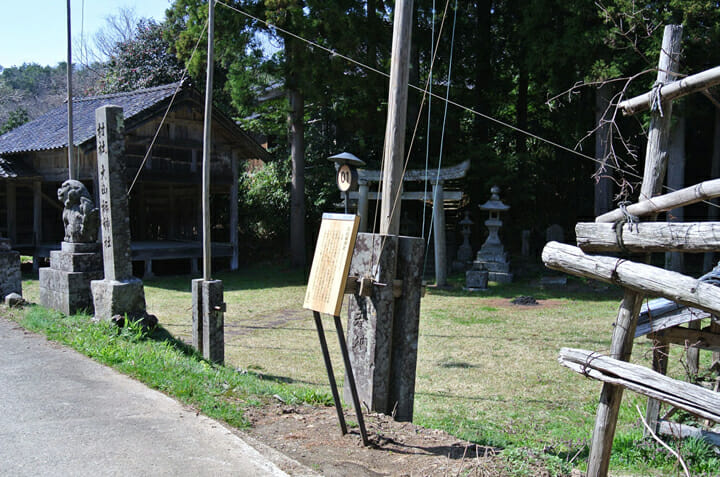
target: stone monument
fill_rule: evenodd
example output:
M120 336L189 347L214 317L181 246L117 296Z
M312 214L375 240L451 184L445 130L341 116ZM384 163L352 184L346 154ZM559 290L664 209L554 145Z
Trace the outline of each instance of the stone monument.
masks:
M57 310L68 315L83 311L92 312L93 306L90 285L91 280L101 279L103 275L100 246L97 242L99 221L99 213L89 193L83 183L77 180L70 179L65 181L57 191L57 195L64 208L62 215L65 233L60 250L50 252L50 267L39 268L40 294L40 305Z
M511 208L502 202L499 197L500 188L494 185L491 189L491 199L478 207L482 210L488 211L490 217L484 223L488 227L489 233L488 237L477 254L476 259L473 264L473 270L488 271L488 280L502 283L508 283L512 282L513 276L509 269L509 261L503 245L499 237L499 230L503 224L500 218L500 213L508 210Z
M96 142L102 240L102 253L104 269L104 279L92 281L91 286L96 318L116 321L125 316L132 320L143 320L147 318L144 290L142 281L132 275L127 189L124 171L124 124L122 108L115 106L104 106L96 110ZM151 325L156 323L145 323Z
M20 253L11 249L10 240L6 238L0 238L0 298L3 298L12 293L22 294L22 288L20 262Z

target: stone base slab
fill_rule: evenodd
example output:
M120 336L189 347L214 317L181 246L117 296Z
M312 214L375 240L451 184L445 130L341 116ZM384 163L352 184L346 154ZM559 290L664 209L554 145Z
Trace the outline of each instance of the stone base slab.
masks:
M487 289L488 280L489 276L489 272L482 270L470 270L466 272L466 288L473 290L482 290Z
M22 294L22 287L20 263L20 256L19 252L5 249L0 249L0 299L11 293L15 293Z
M488 277L489 281L493 281L499 283L507 284L508 283L512 283L513 279L513 273L493 272L489 272Z
M140 315L144 315L146 311L146 306L144 294L143 282L139 279L133 277L122 281L110 280L96 280L91 282L91 287L96 319L110 320L116 315L135 317Z
M100 244L95 242L91 243L74 243L62 241L61 244L61 251L69 253L100 253Z
M90 291L90 280L102 279L103 271L83 272L71 272L49 268L40 268L39 273L40 291L40 304L45 307L53 309L69 315L84 311L92 313L93 309L93 303Z

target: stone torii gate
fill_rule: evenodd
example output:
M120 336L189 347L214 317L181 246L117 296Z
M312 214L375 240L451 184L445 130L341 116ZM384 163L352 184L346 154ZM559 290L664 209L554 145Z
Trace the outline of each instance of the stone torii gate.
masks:
M445 201L460 201L463 196L463 191L444 191L443 185L445 181L465 178L470 167L470 161L466 160L454 166L444 168L424 170L420 169L406 171L402 182L430 182L432 186L432 192L418 191L402 191L401 200L408 200L431 201L433 205L433 218L435 270L436 286L445 286L447 282L446 232L445 221ZM357 200L357 213L360 217L359 232L366 232L368 225L368 204L370 200L379 200L378 192L370 192L370 184L380 182L382 178L382 171L376 170L359 170L359 188L357 192L350 192L349 196L350 200Z

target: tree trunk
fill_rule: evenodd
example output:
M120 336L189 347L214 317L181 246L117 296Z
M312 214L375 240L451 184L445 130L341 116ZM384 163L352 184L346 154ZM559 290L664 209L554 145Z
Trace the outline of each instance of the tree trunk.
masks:
M713 149L711 167L711 178L716 178L720 176L720 109L715 108L715 112ZM708 216L708 220L715 221L720 217L720 209L718 209L719 202L716 200L712 200L712 205L709 205ZM709 252L704 255L704 264L703 271L709 271L715 264L715 253Z
M296 89L290 89L289 94L290 109L289 116L289 124L292 170L290 204L290 253L291 265L299 267L305 266L306 262L305 229L305 185L304 170L305 166L304 149L304 126L303 122L304 112L304 99L301 93Z
M611 124L608 122L611 111L609 105L612 95L611 86L605 84L596 90L596 117L597 129L595 133L595 158L600 162L596 163L596 178L594 194L594 214L596 217L605 213L612 209L613 190L613 169L605 165L610 150L611 132Z
M685 109L682 102L674 106L674 113L677 119L673 124L670 141L670 152L668 160L667 181L667 185L670 190L678 190L684 187L685 167ZM684 266L684 255L680 252L665 252L665 268L682 274ZM667 222L682 222L684 218L684 208L676 208L667 212Z

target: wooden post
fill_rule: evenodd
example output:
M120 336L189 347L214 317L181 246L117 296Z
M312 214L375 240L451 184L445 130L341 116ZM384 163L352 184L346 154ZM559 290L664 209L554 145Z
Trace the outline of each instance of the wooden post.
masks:
M231 158L231 168L232 172L231 176L230 199L229 209L230 215L229 221L230 233L230 240L232 248L232 254L230 268L234 271L239 268L239 250L238 227L239 215L238 202L239 186L238 182L239 178L239 162L237 152L233 150Z
M6 180L6 212L7 236L10 240L12 245L15 246L17 239L17 219L16 196L16 186L15 182L11 180Z
M204 129L202 175L202 185L203 261L203 279L207 281L211 280L211 237L210 194L211 148L212 102L213 80L214 60L213 62L214 14L214 1L208 1L208 42L207 57L206 90L204 116Z
M598 407L589 458L587 475L603 477L607 475L610 457L620 403L622 398L622 387L604 382ZM661 102L662 116L657 108L652 111L645 162L644 174L640 197L644 199L650 199L661 191L666 168L672 106L670 102ZM640 294L627 290L619 309L611 343L611 354L618 359L627 360L631 354L637 318L644 297ZM665 27L658 69L657 82L662 83L671 81L678 70L678 61L682 31L682 26L669 25Z
M41 186L42 184L40 180L33 181L33 240L35 247L39 246L42 241L42 191Z
M359 180L358 199L357 213L360 217L359 232L367 232L368 218L368 204L369 184L367 180L363 180Z
M392 53L388 105L388 111L383 158L382 193L380 234L395 235L399 233L401 202L399 197L402 187L402 172L404 160L404 148L407 105L407 95L409 76L409 63L411 43L413 0L397 0L395 4L395 14L393 30Z
M442 287L447 285L447 263L445 219L444 202L443 185L442 181L438 181L433 184L433 211L434 233L435 274L436 280L436 286Z

